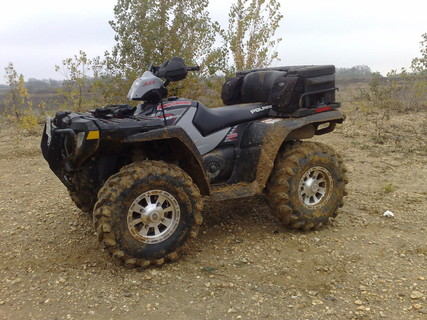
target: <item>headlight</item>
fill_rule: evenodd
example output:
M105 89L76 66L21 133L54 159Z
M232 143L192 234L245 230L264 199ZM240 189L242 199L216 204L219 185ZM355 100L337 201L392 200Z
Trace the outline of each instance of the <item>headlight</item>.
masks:
M77 135L77 144L76 146L77 150L81 148L83 144L84 138L85 140L86 133L84 132L79 132Z
M50 146L51 141L52 137L52 118L50 116L46 116L46 121L45 132L47 136L47 146Z

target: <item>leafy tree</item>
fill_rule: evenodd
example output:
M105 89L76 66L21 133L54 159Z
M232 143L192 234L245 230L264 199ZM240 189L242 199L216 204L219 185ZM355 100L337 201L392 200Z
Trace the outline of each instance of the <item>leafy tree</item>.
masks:
M201 98L198 94L202 94L201 101L208 94L206 101L212 101L212 94L219 96L220 85L217 77L211 77L221 70L228 75L238 69L254 68L267 66L278 56L274 48L281 39L272 39L282 17L279 11L280 5L279 0L237 0L237 3L232 5L229 16L229 25L227 30L221 29L218 23L211 20L207 8L210 0L118 0L114 10L114 20L109 22L115 33L116 44L110 52L105 52L105 58L89 60L80 53L80 57L64 60L63 65L70 74L69 81L63 91L63 98L80 110L85 96L82 92L86 82L86 76L82 68L89 65L95 77L91 87L92 92L97 101L113 103L121 103L135 78L141 74L150 63L158 65L173 56L181 56L187 64L198 63L201 67L201 72L191 73L185 81L172 84L169 88L172 95L184 95L190 98ZM222 38L223 46L215 47L215 42ZM204 90L207 84L211 90Z
M421 46L420 53L421 53L421 57L417 57L412 60L411 69L416 73L423 73L425 74L427 70L427 32L422 35L423 40L420 42Z
M264 67L270 65L272 61L278 58L278 54L275 49L282 38L274 38L276 31L283 16L280 12L280 0L238 0L231 7L229 14L229 23L228 30L223 33L225 44L231 53L231 62L227 73L231 73L237 70L241 70Z
M115 19L109 23L116 33L116 44L110 53L107 53L107 68L120 77L133 78L152 62L158 65L172 56L181 56L186 62L195 61L202 62L209 54L215 39L217 25L210 20L207 8L209 0L118 0L114 9Z
M221 28L217 22L212 22L207 11L209 0L118 0L114 10L115 18L110 24L116 33L116 44L111 52L106 53L106 69L108 74L117 79L117 83L126 85L120 89L124 94L133 79L142 72L143 68L151 63L159 64L173 56L181 56L187 63L196 62L201 65L203 71L196 75L191 74L187 82L175 85L179 88L192 87L192 92L202 85L204 80L200 82L201 77L215 74L218 70L222 70L228 75L238 70L268 66L278 56L275 48L281 39L273 38L283 16L280 13L280 0L239 0L231 6L229 14L229 23L226 29ZM219 35L223 41L223 45L219 47L213 46Z
M19 128L23 129L32 134L37 133L37 128L40 121L40 115L42 115L44 106L43 104L39 105L39 110L35 111L32 106L32 101L30 100L30 96L25 86L24 76L22 74L18 74L13 65L13 63L9 63L5 69L6 75L6 81L9 89L6 95L5 104L5 113L7 118L12 122L16 124Z
M17 72L14 68L13 63L9 63L7 67L5 67L7 85L9 86L9 90L6 96L5 104L6 106L6 112L9 116L13 115L14 119L19 121L22 116L23 110L27 109L32 107L32 102L30 101L28 92L24 85L24 77L21 73L19 76Z
M55 70L61 73L65 78L61 86L58 90L58 95L61 102L61 109L66 109L78 111L83 111L83 109L87 109L89 102L88 95L91 85L88 73L91 69L92 64L92 60L89 59L84 51L80 50L79 55L76 55L72 58L68 58L62 61L62 66L55 65Z
M209 0L118 0L114 10L114 20L110 21L110 25L116 33L115 37L116 43L110 52L105 52L105 59L92 59L95 80L93 86L94 92L98 102L121 103L135 78L140 75L151 62L157 65L174 56L180 56L189 64L198 62L202 67L202 72L190 75L184 83L175 84L171 86L172 93L177 94L190 84L201 83L196 78L208 73L214 73L218 68L213 68L214 64L222 60L218 58L218 50L212 49L215 41L215 37L219 29L218 24L211 21L207 8Z

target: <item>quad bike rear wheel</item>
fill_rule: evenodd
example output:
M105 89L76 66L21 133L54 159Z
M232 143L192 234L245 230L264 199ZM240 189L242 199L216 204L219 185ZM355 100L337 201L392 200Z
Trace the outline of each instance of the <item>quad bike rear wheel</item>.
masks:
M338 208L343 206L343 198L346 194L345 186L348 182L342 158L330 147L320 143L298 141L285 146L284 150L280 151L276 159L274 168L267 185L266 194L273 213L287 228L306 230L318 228L328 222L329 218L337 215Z
M94 223L100 241L109 253L126 264L145 267L151 264L161 264L167 260L176 260L179 256L186 241L190 236L195 237L202 222L202 200L198 189L187 174L177 166L158 161L142 161L124 167L116 174L109 178L103 188L99 191L98 198L94 211Z

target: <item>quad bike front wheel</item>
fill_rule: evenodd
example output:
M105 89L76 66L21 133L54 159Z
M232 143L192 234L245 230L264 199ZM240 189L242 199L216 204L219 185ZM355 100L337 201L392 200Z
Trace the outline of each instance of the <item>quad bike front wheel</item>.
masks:
M151 264L161 264L166 260L176 260L186 241L190 236L195 237L202 222L202 200L198 189L187 174L179 167L159 161L142 161L123 167L120 172L110 177L103 188L99 191L98 198L94 211L94 222L99 239L109 253L126 264L145 267Z
M284 226L294 229L307 230L317 228L328 222L329 218L337 215L338 208L343 206L343 198L346 194L345 187L347 183L346 172L342 159L333 149L321 143L307 142L295 142L286 146L277 156L274 168L267 185L266 194L274 215L281 221Z

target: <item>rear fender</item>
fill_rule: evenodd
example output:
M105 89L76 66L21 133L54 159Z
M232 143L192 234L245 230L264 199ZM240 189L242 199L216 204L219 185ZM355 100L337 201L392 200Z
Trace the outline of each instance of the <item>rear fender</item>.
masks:
M332 131L335 127L336 123L342 123L346 117L338 110L336 110L326 112L312 115L301 118L275 118L271 119L271 125L267 127L263 135L261 147L256 168L255 180L252 183L256 194L262 193L273 168L276 157L282 145L288 141L304 139L308 139L316 135L324 134ZM325 124L330 124L326 127L324 127Z
M205 172L202 165L203 161L200 153L195 145L191 140L186 132L180 127L171 126L153 130L144 133L140 133L132 135L123 140L123 143L129 144L133 144L139 148L144 148L144 144L146 143L155 141L156 145L168 146L172 153L168 155L169 161L177 161L179 165L193 180L198 187L202 195L210 195L210 186Z

